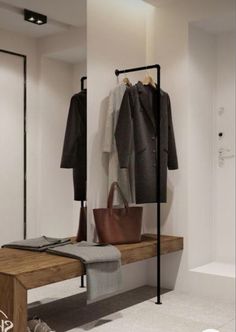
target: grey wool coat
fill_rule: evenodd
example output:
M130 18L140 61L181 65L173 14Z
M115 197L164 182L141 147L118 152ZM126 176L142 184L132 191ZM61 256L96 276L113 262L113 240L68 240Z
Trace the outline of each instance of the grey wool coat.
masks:
M131 161L126 169L125 168L121 169L119 165L117 150L114 135L120 108L123 97L125 92L128 87L122 83L117 86L110 92L107 111L105 127L105 132L103 146L103 152L107 153L109 157L108 170L108 193L113 182L118 182L121 189L126 199L129 203L133 203L135 201L134 182L134 173L133 166L134 154L132 153ZM120 197L116 192L114 196L114 204L118 205L122 203Z
M156 98L157 89L149 85L143 85L140 81L136 85L126 90L122 102L116 129L115 134L120 167L127 168L129 164L132 147L132 142L134 142L135 158L135 180L136 204L157 202L157 138L156 115L158 111L157 107ZM160 185L160 202L166 202L167 196L167 168L173 170L178 168L178 164L174 134L171 111L171 105L169 95L161 90L161 106L160 113L161 140L160 144L161 148L160 155L161 156L160 165L161 182Z

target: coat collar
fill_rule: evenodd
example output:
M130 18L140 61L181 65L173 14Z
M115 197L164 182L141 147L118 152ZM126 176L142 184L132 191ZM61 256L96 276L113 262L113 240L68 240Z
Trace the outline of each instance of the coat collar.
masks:
M154 128L156 129L156 120L154 115L152 109L150 101L150 97L148 93L148 92L143 84L140 81L136 84L139 96L139 97L141 104L146 112L151 121ZM155 89L154 86L153 89Z

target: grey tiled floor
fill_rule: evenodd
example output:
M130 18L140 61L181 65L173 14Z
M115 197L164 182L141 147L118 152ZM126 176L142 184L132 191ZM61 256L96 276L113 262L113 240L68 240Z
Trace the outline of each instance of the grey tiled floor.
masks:
M139 288L87 306L86 303L86 293L79 287L77 279L60 285L55 284L41 289L35 290L29 294L29 301L34 303L30 305L29 315L37 314L42 317L53 328L58 332L63 332L67 331L74 332L90 331L97 332L149 332L153 331L162 332L201 332L210 328L218 330L220 332L235 332L235 309L233 304L225 301L217 301L201 297L193 296L175 291L165 292L162 296L162 305L155 305L155 288L147 286ZM74 294L80 289L80 294Z
M235 319L232 320L228 323L223 326L220 330L220 332L235 332L236 330L235 325L236 327L235 323Z

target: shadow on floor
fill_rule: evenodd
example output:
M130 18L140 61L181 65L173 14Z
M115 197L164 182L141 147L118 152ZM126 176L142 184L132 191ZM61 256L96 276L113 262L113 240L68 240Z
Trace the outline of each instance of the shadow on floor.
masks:
M89 330L96 326L106 324L110 320L101 318L112 314L116 314L111 319L116 319L121 317L119 311L139 303L146 301L155 297L156 295L156 287L144 286L143 287L137 288L101 301L87 305L86 302L86 292L81 293L45 304L41 304L33 303L33 307L29 308L28 313L28 317L38 316L48 323L47 324L58 332L64 332L79 327L85 330ZM167 290L163 290L162 293L168 292ZM86 324L87 326L81 327ZM97 319L98 321L94 323Z

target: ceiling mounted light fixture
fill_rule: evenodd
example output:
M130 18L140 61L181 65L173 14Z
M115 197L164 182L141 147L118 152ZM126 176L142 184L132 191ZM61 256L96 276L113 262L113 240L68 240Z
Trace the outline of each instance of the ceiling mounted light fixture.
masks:
M39 13L35 12L25 9L24 10L24 17L25 21L27 21L34 24L38 25L42 25L47 23L47 16L43 15Z

